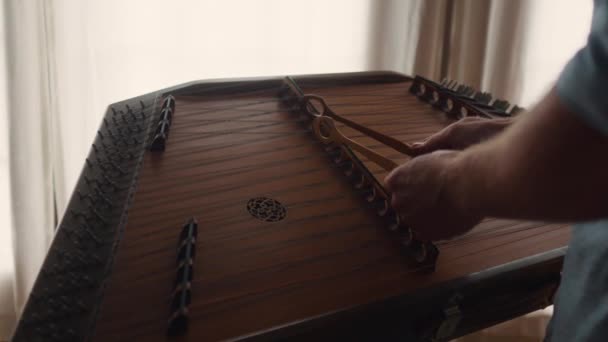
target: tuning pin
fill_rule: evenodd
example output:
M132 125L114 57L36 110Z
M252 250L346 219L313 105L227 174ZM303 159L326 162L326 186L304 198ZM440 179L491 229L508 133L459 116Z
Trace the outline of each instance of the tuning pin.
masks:
M440 99L439 92L435 90L433 90L431 94L430 103L434 105L438 104L438 103Z
M484 99L485 104L489 104L493 99L492 95L488 93L486 96L485 101Z
M391 210L391 211L388 215L388 230L392 232L397 232L399 229L400 225L400 221L399 217L395 212Z
M172 109L169 107L162 109L161 114L160 120L161 122L164 121L168 122L169 126L171 124L172 114Z
M100 238L91 231L87 229L84 229L84 232L87 233L88 236L90 240L94 242L94 244L98 247L99 247L104 243L99 239Z
M412 247L414 247L414 254L415 260L419 263L423 263L426 261L427 257L427 245L424 243L411 243Z
M159 133L163 133L168 134L170 125L170 122L167 120L161 120L157 125L156 132Z
M383 217L389 212L390 208L390 206L387 199L381 199L374 202L373 205L376 209L378 215L382 217Z
M410 230L412 229L405 229L402 234L400 238L401 238L401 242L403 246L409 247L412 243L414 239L413 236L413 232Z
M108 164L115 170L116 170L122 175L126 174L126 171L124 170L113 161L114 160L108 159Z
M428 89L426 85L422 83L419 86L417 95L422 98L424 98L427 93Z
M367 179L363 173L359 173L358 177L354 184L355 189L361 189L368 184L368 183Z
M167 96L163 102L162 107L165 108L169 108L172 110L176 109L175 108L175 100L173 96L169 95L170 96Z
M349 161L348 157L342 148L339 148L339 154L335 157L333 159L334 163L336 163L341 168L345 166L345 163Z
M107 208L111 208L113 206L113 202L108 198L107 198L101 190L97 190L96 193L97 196L105 203Z
M502 111L506 111L510 105L510 104L508 101L504 100L499 100L494 103L493 107L497 109Z
M334 160L334 161L339 168L342 169L347 169L351 167L351 166L349 165L353 163L347 158L340 159L342 158L340 157Z
M108 224L108 219L99 214L95 208L93 208L92 211L95 216L102 222L105 224Z
M356 171L356 169L355 165L352 161L348 161L350 162L346 163L344 173L347 177L350 177L354 175Z
M84 214L83 214L79 211L73 210L75 209L70 209L70 211L69 211L71 216L75 219L79 218L80 217L85 217Z
M364 195L367 202L371 203L375 201L377 197L377 195L376 188L372 186L373 187L370 187Z
M472 98L476 92L474 88L470 87L469 88L465 95L466 96L470 98Z
M150 146L150 150L155 151L163 151L165 150L165 146L166 140L167 138L165 133L162 132L155 135Z
M354 188L356 185L360 180L362 176L362 174L360 170L359 170L356 166L352 171L348 170L344 172L345 175L348 181L350 181Z
M512 116L516 115L524 109L516 105L512 105L514 106L509 110L508 114Z
M459 116L459 118L464 118L470 116L469 110L466 106L462 105L464 106L460 107L460 110L458 114Z

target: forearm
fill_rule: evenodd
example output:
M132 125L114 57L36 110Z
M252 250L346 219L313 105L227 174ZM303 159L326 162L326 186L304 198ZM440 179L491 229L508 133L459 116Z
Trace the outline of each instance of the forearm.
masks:
M446 194L468 211L484 216L561 221L578 221L595 219L608 216L608 139L589 127L573 114L567 112L553 90L539 105L494 139L466 150L454 162L448 171Z

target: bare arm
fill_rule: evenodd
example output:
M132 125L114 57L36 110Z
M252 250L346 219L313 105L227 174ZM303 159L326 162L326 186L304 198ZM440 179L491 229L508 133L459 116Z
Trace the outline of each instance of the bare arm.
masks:
M451 142L447 147L453 151L433 151L437 148L446 148L444 143L431 147L422 148L421 155L394 169L384 181L392 195L392 206L422 239L440 240L464 233L486 216L557 221L588 221L608 217L608 97L605 91L605 82L608 77L608 21L604 15L608 7L608 1L596 1L588 44L576 53L561 72L554 89L534 108L493 138L461 151Z
M465 233L486 216L520 219L534 219L550 221L583 221L608 217L608 138L592 128L567 109L552 90L537 106L517 120L500 134L489 140L462 151L438 151L417 157L393 170L385 180L387 188L392 194L392 205L399 214L415 231L420 238L428 240L441 240Z
M461 206L464 211L475 215L560 221L581 221L608 217L608 138L586 124L562 104L553 89L537 106L494 139L466 150L456 157L448 168L445 195Z

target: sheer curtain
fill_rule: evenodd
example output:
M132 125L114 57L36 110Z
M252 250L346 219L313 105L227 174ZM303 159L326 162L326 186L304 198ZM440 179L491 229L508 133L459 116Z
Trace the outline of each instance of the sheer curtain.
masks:
M7 93L7 78L6 55L3 53L0 54L0 340L7 338L6 332L8 332L14 324L15 318L13 307L13 284L14 272L13 257L11 245L12 237L11 231L12 217L9 205L10 201L10 196L8 138L7 105L8 98ZM6 36L4 16L4 6L0 6L0 51L6 51Z
M529 105L552 81L569 56L582 44L589 27L591 0L225 0L225 1L174 0L4 0L3 27L6 27L6 88L0 83L0 114L9 116L10 157L0 176L8 181L8 164L11 170L11 211L14 217L14 277L10 261L4 269L0 268L0 320L4 308L12 308L10 286L2 286L2 273L14 279L14 310L5 309L7 316L20 311L53 235L55 217L61 218L107 104L167 86L198 79L391 69L409 74L418 73L437 79L448 76L502 96ZM0 252L10 251L10 229L0 231ZM3 135L0 115L0 139ZM10 228L10 221L0 222ZM0 202L7 209L7 201Z
M3 20L6 31L5 51L6 55L6 95L8 105L3 113L8 119L8 131L9 161L7 171L10 171L10 205L13 221L13 237L14 271L13 280L14 298L21 302L25 298L42 262L51 238L54 220L53 205L53 188L51 162L51 152L53 148L53 118L51 90L48 69L49 57L47 44L52 43L47 39L46 28L47 24L45 2L33 1L5 1ZM8 311L14 307L10 296L5 291L0 297L10 302L2 304L2 310ZM3 249L8 251L9 241L2 241ZM10 227L10 222L3 222L3 227ZM8 313L14 318L16 311ZM8 332L0 331L5 337Z
M439 80L445 77L462 82L524 106L530 106L553 83L561 69L578 48L584 45L589 29L593 2L576 0L410 0L406 1L387 0L376 2L372 10L373 26L369 65L371 69L387 69L423 75L432 79Z
M532 1L518 0L458 0L397 1L390 0L377 2L373 16L377 22L373 45L372 68L386 68L419 74L437 80L447 77L493 93L498 96L516 100L520 98L524 75L521 63L526 57L523 51L524 38L535 26L530 18L543 10L540 6L533 6ZM408 13L411 17L405 17L403 13Z

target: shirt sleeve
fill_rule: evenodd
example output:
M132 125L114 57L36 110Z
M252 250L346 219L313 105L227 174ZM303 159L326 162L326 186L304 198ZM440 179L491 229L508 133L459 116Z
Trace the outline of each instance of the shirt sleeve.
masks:
M558 95L570 110L578 115L591 126L608 136L608 0L595 0L591 31L588 38L587 45L579 51L568 63L560 75L557 84L557 91Z

